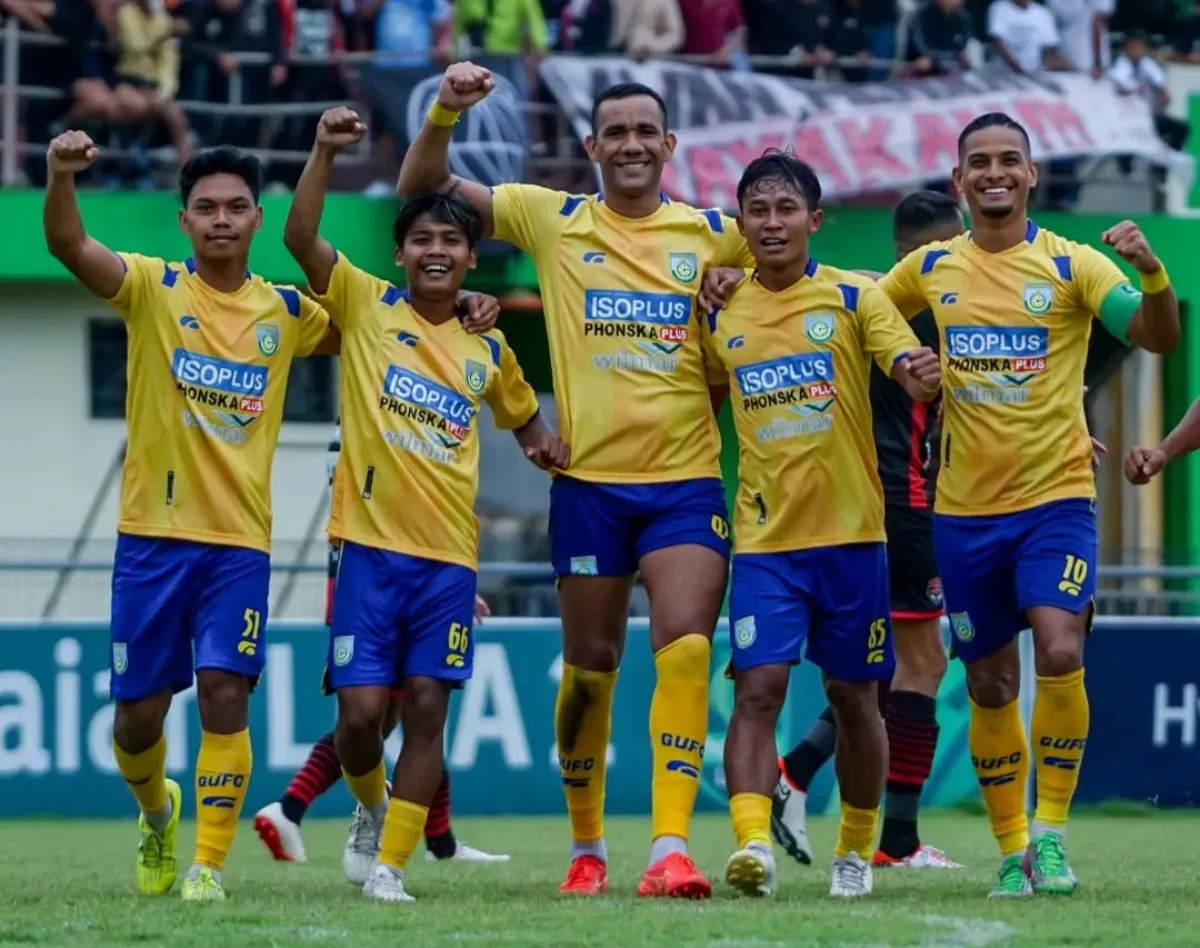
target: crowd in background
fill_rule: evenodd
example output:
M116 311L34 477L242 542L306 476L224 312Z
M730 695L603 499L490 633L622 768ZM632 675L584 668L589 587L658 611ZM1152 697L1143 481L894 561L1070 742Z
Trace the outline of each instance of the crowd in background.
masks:
M988 62L1018 72L1068 69L1109 77L1126 94L1145 96L1159 117L1159 132L1172 147L1182 147L1188 126L1162 115L1167 103L1165 75L1145 36L1154 35L1164 56L1200 63L1200 3L1187 0L761 0L0 0L0 13L18 21L24 31L59 37L65 44L23 45L19 63L20 84L60 90L59 98L25 97L20 105L21 131L28 141L42 141L62 126L83 126L130 158L98 169L99 181L112 186L150 186L150 152L169 148L177 161L198 145L219 141L268 150L306 150L318 112L298 108L269 118L248 111L181 108L181 103L306 104L341 101L355 95L354 68L369 53L384 65L431 66L474 51L523 55L532 63L547 51L627 55L637 60L670 55L729 69L756 69L782 75L860 81L950 74ZM279 165L275 178L288 185L295 163ZM1124 37L1114 58L1110 33ZM37 178L36 158L28 163L31 177Z

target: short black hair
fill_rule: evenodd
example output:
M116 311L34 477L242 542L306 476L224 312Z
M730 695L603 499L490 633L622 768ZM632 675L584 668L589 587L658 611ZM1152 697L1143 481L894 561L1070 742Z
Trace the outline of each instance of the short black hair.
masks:
M769 149L761 156L749 163L740 179L737 189L737 200L740 207L750 189L763 180L777 179L801 193L810 212L816 211L819 207L822 191L818 177L812 167L789 151Z
M1149 44L1149 34L1145 29L1139 28L1128 30L1125 37L1125 43L1138 42L1145 44Z
M898 242L906 241L940 226L962 222L962 212L957 200L943 193L927 190L919 190L908 195L896 206L893 218L893 237Z
M663 131L666 132L668 127L668 109L665 101L659 93L645 84L634 82L624 82L609 86L600 92L595 98L592 105L590 118L593 136L598 131L597 124L597 119L599 108L604 102L620 100L640 96L647 96L654 100L661 110L663 121Z
M960 160L964 157L966 141L974 133L990 128L1007 128L1017 131L1023 139L1027 156L1031 156L1031 142L1028 132L1022 124L1004 112L989 112L978 116L964 127L958 138L958 151Z
M217 174L228 174L241 178L250 190L255 203L258 203L262 187L262 165L258 158L252 154L227 145L201 150L185 163L180 172L180 194L183 207L187 206L192 191L200 179Z
M483 221L478 212L464 200L452 194L438 193L426 193L410 198L404 202L393 224L393 237L397 248L401 248L407 236L421 217L427 215L437 222L449 225L461 231L466 238L469 248L474 249L483 236Z

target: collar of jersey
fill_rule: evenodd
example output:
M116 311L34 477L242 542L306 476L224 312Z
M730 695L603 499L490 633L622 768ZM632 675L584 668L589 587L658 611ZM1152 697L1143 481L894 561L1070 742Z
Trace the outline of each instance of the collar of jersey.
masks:
M605 197L603 191L598 192L596 196L596 204L603 205L607 212L612 214L616 218L636 224L641 223L653 217L664 207L672 203L666 192L660 190L660 204L650 216L635 219L625 217L612 209L605 201Z
M189 257L184 262L187 272L191 275L196 275L196 270L194 258ZM253 274L248 268L245 272L245 280L247 281L233 293L241 292L252 278ZM217 292L222 292L217 290L213 289Z
M1024 241L1029 244L1033 243L1040 229L1036 222L1031 219L1027 221L1027 227ZM968 230L967 237L970 243L974 245L973 233Z
M810 256L807 261L805 270L804 277L810 279L814 277L819 266L819 262L815 258ZM758 282L758 268L756 267L752 275L753 282Z
M383 301L388 302L388 297L392 297L396 300L403 300L422 323L430 328L435 330L452 323L434 324L423 317L411 304L411 297L407 288L401 289L389 285ZM464 320L467 314L466 307L460 304L456 310L455 314L460 324Z

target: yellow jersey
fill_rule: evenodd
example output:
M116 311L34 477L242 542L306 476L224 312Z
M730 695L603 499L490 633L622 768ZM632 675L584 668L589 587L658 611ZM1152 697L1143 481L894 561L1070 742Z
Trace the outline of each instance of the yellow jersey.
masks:
M493 189L494 235L529 253L536 267L544 307L552 364L559 431L572 448L571 478L608 483L651 483L719 476L719 437L706 382L694 303L703 272L713 266L740 266L753 261L734 221L715 211L702 211L665 199L651 216L634 221L614 213L598 195L571 195L530 185L506 184Z
M897 359L921 345L910 327L870 278L810 261L805 277L784 291L770 292L751 273L736 287L726 308L705 319L704 346L712 364L728 373L734 421L740 450L734 525L735 553L770 553L884 540L884 499L878 472L869 390L871 359L888 375Z
M502 334L494 330L476 336L465 331L457 318L435 326L409 306L406 292L359 269L339 253L325 294L319 298L342 333L340 394L341 448L333 480L329 538L473 568L477 567L477 521L473 510L478 489L479 449L477 429L481 404L487 402L498 428L517 430L538 414L538 401Z
M987 516L1020 511L1063 498L1095 498L1091 445L1083 408L1084 372L1093 318L1100 318L1122 341L1142 295L1114 263L1098 251L1054 235L1030 222L1024 242L1001 253L985 253L968 234L912 252L881 280L881 287L907 318L930 308L938 324L943 378L944 414L935 510L942 514Z
M122 481L118 530L122 533L244 547L269 552L272 523L270 490L272 466L282 420L287 381L293 357L311 354L329 330L329 315L293 287L276 286L251 274L236 292L223 294L198 277L191 260L176 264L134 254L121 254L126 270L120 290L108 303L123 317L128 330L127 444Z

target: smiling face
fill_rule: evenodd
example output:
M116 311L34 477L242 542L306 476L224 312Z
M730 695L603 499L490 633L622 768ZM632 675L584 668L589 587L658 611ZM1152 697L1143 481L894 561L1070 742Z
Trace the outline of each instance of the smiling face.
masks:
M461 227L437 220L432 214L422 214L412 225L405 236L403 245L397 249L396 261L405 271L407 284L415 296L431 299L455 298L464 283L468 271L476 266L476 254L469 244L467 236Z
M790 266L808 258L809 236L819 228L822 212L818 210L810 213L806 199L798 188L778 177L766 177L757 181L748 189L741 202L738 224L758 265L773 270L785 270Z
M959 166L953 170L953 179L957 190L966 200L973 220L980 217L998 220L1027 211L1029 191L1037 185L1038 171L1029 154L1028 141L1018 129L1002 126L990 126L974 132L963 142Z
M180 227L190 238L195 259L220 263L248 257L251 240L262 224L262 213L248 184L239 176L226 173L216 173L200 178L192 188L185 208L179 212Z
M591 161L598 164L605 193L615 194L632 200L660 192L663 166L670 159L675 147L675 136L666 130L663 110L651 96L638 94L618 99L605 100L597 108L593 134L585 139L585 148Z

